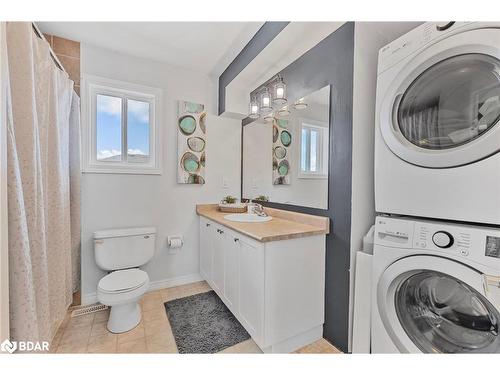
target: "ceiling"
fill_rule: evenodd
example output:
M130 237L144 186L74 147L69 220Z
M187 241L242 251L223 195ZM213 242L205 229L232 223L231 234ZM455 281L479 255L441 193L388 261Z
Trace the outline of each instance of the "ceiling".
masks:
M37 24L43 32L88 44L131 55L182 67L218 77L248 42L264 22L38 22Z

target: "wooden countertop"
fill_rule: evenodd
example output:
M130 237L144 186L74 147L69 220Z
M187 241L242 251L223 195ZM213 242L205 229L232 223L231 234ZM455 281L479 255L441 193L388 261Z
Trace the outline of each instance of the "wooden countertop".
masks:
M265 208L266 213L272 217L272 221L257 223L239 222L235 222L224 219L224 216L229 214L219 211L217 204L204 204L195 206L198 215L205 217L238 232L248 236L260 242L266 242L283 240L316 235L329 234L329 218L325 217L303 214L289 211L267 208Z

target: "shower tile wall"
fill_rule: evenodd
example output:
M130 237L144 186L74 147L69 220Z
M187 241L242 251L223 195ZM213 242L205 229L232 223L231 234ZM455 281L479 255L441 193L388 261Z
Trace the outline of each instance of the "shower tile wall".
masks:
M69 75L70 79L75 82L75 90L78 95L80 95L80 43L78 42L47 34L43 34L51 46L63 66Z

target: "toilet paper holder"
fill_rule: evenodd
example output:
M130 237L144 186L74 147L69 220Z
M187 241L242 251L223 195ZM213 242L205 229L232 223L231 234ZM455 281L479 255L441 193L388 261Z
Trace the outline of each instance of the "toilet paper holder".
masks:
M167 239L167 243L169 248L174 249L179 248L183 246L183 237L181 236L168 236Z

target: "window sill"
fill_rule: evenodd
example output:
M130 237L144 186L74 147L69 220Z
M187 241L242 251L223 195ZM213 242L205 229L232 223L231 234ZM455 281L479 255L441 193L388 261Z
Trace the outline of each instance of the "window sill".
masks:
M82 170L82 173L95 174L125 174L148 175L161 175L162 173L161 169L157 168L138 168L116 167L111 168L107 167L87 167Z
M320 174L299 174L298 177L300 179L328 179L328 175Z

